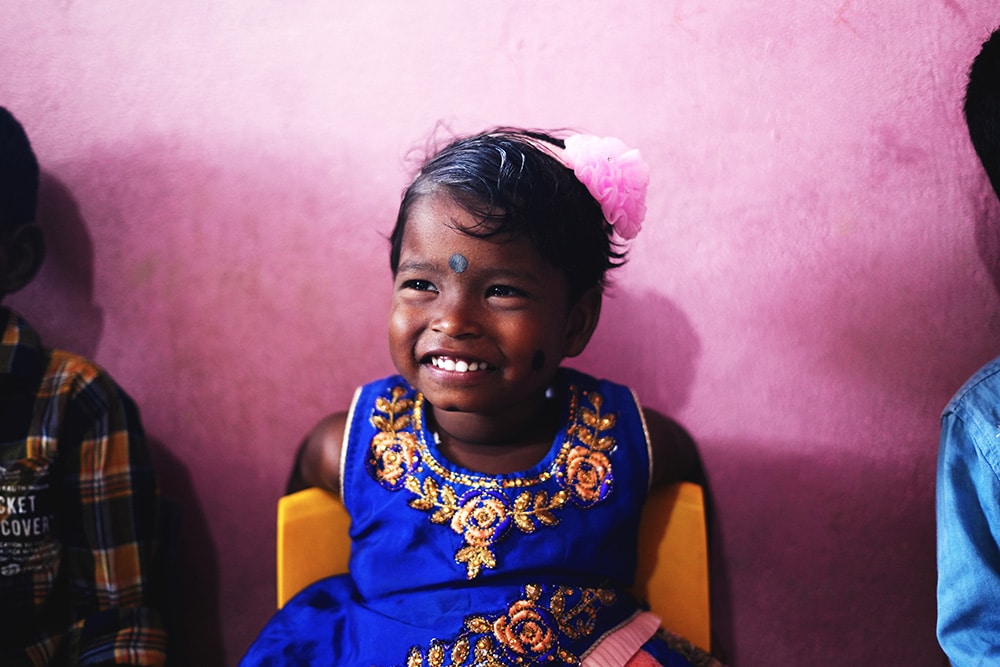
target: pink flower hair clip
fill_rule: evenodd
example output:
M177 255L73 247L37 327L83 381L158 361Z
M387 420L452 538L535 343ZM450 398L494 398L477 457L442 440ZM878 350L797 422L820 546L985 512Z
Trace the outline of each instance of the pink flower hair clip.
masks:
M618 138L578 134L566 138L562 159L598 202L608 223L612 225L616 234L625 240L632 240L639 232L646 213L645 201L649 182L649 170L638 149L630 149Z

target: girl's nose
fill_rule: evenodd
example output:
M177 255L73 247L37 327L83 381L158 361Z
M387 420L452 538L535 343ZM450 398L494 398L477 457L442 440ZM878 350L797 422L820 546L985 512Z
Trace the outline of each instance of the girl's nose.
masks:
M454 338L463 338L477 336L481 332L478 307L470 298L459 296L448 298L442 298L437 301L438 309L435 314L432 323L433 330Z

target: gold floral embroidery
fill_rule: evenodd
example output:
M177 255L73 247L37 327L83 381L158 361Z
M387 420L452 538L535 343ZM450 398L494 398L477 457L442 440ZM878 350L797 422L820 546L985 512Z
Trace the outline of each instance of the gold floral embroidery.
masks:
M506 665L558 664L569 665L580 665L580 658L566 647L562 638L575 639L585 638L594 633L600 607L613 605L617 598L613 590L601 589L556 587L547 602L543 602L543 587L536 585L529 585L524 587L524 595L509 606L506 613L495 616L475 615L466 618L463 633L450 647L444 642L435 639L424 654L418 646L411 649L407 658L407 667L460 667L471 657L471 664L484 667L498 667Z
M419 464L419 444L413 433L404 430L412 423L413 400L405 398L406 390L401 387L394 387L391 393L391 398L377 397L375 404L375 412L370 421L379 431L374 437L370 445L367 466L372 476L384 486L392 490L399 490Z
M534 478L502 478L461 474L446 469L437 462L422 439L421 410L423 397L418 393L415 400L408 399L405 387L392 388L389 398L377 397L371 422L378 431L372 440L366 465L372 477L387 489L397 491L404 488L415 497L408 502L413 508L431 513L430 520L436 524L444 524L463 537L464 545L455 553L455 562L465 565L467 578L474 579L484 568L494 569L497 564L493 546L509 532L512 525L525 534L532 534L540 527L555 526L560 522L556 512L571 501L579 507L588 508L606 499L611 491L613 480L612 466L608 455L615 445L615 438L607 433L616 425L615 414L602 414L603 398L596 392L582 392L592 407L577 409L579 392L571 386L570 418L564 442L551 467ZM505 489L534 486L555 476L562 488L556 492L523 490L512 500ZM418 476L426 464L442 481L430 475ZM471 487L460 495L453 484Z
M594 410L584 408L580 410L580 421L570 427L570 433L582 444L573 448L569 453L564 467L567 486L571 489L578 504L586 507L601 502L610 492L610 486L613 478L611 464L606 454L613 449L615 442L613 437L601 434L614 428L616 421L615 413L602 415L603 397L593 391L588 397Z

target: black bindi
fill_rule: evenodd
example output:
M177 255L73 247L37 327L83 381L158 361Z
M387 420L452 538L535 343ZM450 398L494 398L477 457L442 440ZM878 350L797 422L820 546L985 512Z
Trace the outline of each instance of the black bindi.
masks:
M546 357L544 351L538 349L534 354L532 358L532 369L535 371L540 371L544 366Z
M449 266L455 273L460 274L464 272L468 267L469 263L466 257L459 253L455 253L449 258L448 263Z

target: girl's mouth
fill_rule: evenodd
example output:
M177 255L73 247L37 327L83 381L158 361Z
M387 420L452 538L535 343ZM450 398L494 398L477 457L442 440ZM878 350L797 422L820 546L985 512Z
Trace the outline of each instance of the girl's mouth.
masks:
M484 361L472 360L443 356L432 356L429 361L433 366L446 371L462 373L477 372L489 370L494 368Z

